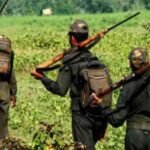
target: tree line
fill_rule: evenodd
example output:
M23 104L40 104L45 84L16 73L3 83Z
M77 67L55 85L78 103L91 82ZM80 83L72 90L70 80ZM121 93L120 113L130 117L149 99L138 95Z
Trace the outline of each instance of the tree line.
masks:
M3 12L4 15L40 15L42 14L42 10L46 8L51 8L53 12L53 14L68 14L87 13L110 13L120 11L136 10L139 9L139 10L144 9L150 9L150 1L148 0L9 0L9 1ZM4 0L0 0L0 7L6 1Z

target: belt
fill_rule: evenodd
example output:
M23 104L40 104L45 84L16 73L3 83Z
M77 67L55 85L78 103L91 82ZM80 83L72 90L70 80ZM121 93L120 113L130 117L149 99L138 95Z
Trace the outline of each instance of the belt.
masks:
M127 128L130 129L134 129L132 128L137 129L150 130L150 123L144 122L139 123L135 122L128 122L127 124Z

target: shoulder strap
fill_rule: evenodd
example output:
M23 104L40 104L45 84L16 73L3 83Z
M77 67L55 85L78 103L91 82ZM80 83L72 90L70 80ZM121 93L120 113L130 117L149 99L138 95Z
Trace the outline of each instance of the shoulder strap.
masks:
M78 52L74 54L68 59L63 61L64 67L74 64L80 63L80 66L84 64L85 67L85 64L89 64L87 63L93 60L99 60L95 57L93 57L87 50L87 54L85 51L81 51L79 52Z

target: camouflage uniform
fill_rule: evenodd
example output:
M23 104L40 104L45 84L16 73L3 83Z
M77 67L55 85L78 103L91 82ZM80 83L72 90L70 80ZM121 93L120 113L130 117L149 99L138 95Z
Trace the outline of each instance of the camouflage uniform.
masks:
M0 81L0 139L1 139L5 138L8 134L8 118L9 104L10 100L14 99L13 100L13 103L16 99L16 97L17 87L15 75L13 67L13 58L14 54L12 50L11 49L11 43L10 39L3 35L1 35L0 38L0 43L1 57L1 61L0 66L1 64ZM6 68L5 62L9 64L9 69L7 73L2 71L4 65ZM3 53L8 53L7 51L9 51L9 56L11 57L10 62L6 57L6 60L4 56L3 58Z
M81 147L84 147L84 144L87 148L87 150L95 150L95 145L104 135L107 124L104 120L99 117L97 117L100 113L101 109L96 109L92 112L85 111L87 110L81 106L81 92L83 87L83 83L81 81L78 73L80 72L79 67L82 63L86 63L89 60L94 57L93 56L88 50L83 50L83 52L80 57L77 58L70 62L70 64L73 63L72 65L65 66L61 68L60 69L56 81L51 80L50 78L44 77L41 80L47 90L50 91L55 94L62 96L66 95L67 91L70 89L71 104L72 118L72 128L74 141L75 141L77 145L81 145ZM68 54L64 57L63 61L69 58L73 54ZM100 63L103 67L103 65L97 58L97 63ZM74 63L72 62L76 62L79 61L78 63Z
M15 75L13 70L10 80L11 81L2 81L0 78L0 138L3 138L7 136L8 134L8 116L9 104L10 96L12 96L16 97L17 88Z
M80 77L79 73L83 68L81 67L82 65L86 67L87 66L94 60L97 65L98 63L100 67L105 66L101 61L99 61L97 57L96 57L89 51L89 47L75 48L79 43L87 39L88 37L88 26L86 22L82 20L75 20L71 25L68 33L69 37L69 41L72 48L71 52L65 55L62 61L65 65L59 69L59 72L56 81L50 79L45 76L41 77L39 77L35 75L36 79L41 79L42 82L47 90L53 93L61 96L65 96L66 95L68 90L70 90L71 103L72 119L72 131L75 144L75 149L78 150L95 150L95 145L104 135L107 124L102 118L96 116L99 116L101 110L97 109L95 111L95 109L91 112L88 111L84 108L83 107L81 103L82 99L82 91L84 84L81 78Z
M112 113L111 111L106 113L108 114L112 114L107 118L107 121L115 127L119 127L123 124L126 119L127 123L127 127L125 141L125 149L128 150L150 150L150 68L142 75L136 76L136 78L135 78L126 84L121 91L116 107L116 108ZM148 62L147 55L147 54L144 50L137 48L139 49L134 49L130 54L130 64L133 71L133 72L140 68L146 63Z

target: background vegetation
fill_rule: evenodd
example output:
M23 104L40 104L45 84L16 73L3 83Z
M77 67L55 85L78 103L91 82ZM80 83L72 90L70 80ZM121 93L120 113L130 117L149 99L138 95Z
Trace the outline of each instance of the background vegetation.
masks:
M10 130L10 135L19 137L31 145L31 141L33 136L38 130L39 126L39 122L44 121L54 125L52 132L54 133L52 140L49 139L48 143L57 143L62 148L72 143L70 112L70 101L68 96L64 97L60 97L52 94L46 90L40 82L31 77L30 73L37 65L46 60L52 58L63 51L63 49L69 47L67 33L69 25L73 20L78 18L86 20L88 22L90 29L90 36L112 25L134 13L130 11L125 13L103 14L70 15L64 16L39 17L35 16L29 17L25 16L3 17L0 18L0 30L1 34L5 34L10 37L13 43L13 48L15 52L15 66L18 85L17 107L13 109L10 109L10 118L9 122ZM150 11L142 11L140 15L123 25L114 30L104 37L91 51L109 67L112 78L114 82L130 72L127 59L129 51L134 47L141 47L149 49L150 47ZM123 150L125 129L125 125L117 129L115 129L109 126L104 140L97 144L97 150ZM45 136L41 136L32 143L34 145L38 144L46 138ZM49 72L47 75L55 80L58 71L54 72ZM119 90L116 90L113 95L114 98L113 105L115 104L118 96ZM19 8L24 4L27 9L27 1L24 0ZM16 10L17 13L22 11Z
M46 8L51 8L54 14L74 14L79 13L102 13L109 12L109 13L113 12L124 11L133 10L137 10L150 9L150 1L148 0L18 0L10 0L4 12L2 13L9 15L41 15L42 10ZM4 3L4 0L0 0L0 4Z

